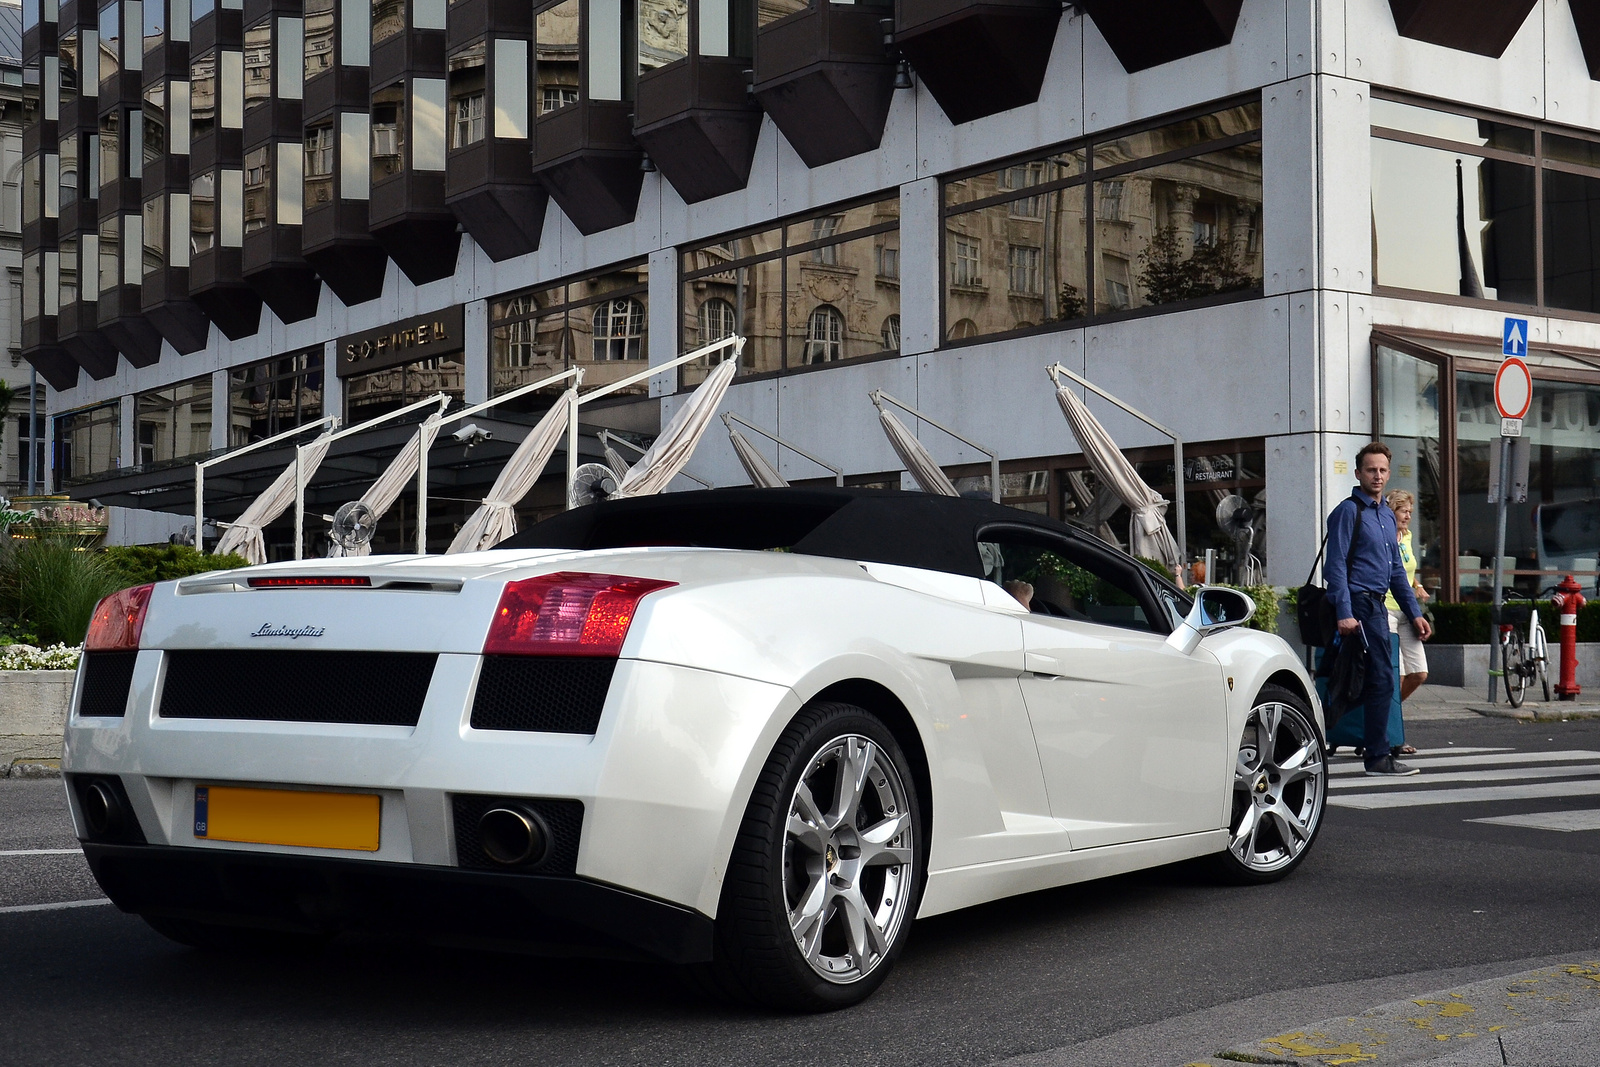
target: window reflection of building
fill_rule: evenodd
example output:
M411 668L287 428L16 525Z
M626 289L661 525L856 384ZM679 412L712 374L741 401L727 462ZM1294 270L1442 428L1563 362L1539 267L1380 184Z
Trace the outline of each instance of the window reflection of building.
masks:
M686 57L688 53L689 7L687 0L638 0L638 68L641 73L670 64Z
M834 209L757 232L725 238L683 252L682 346L692 349L709 337L708 322L724 328L730 315L736 331L747 339L742 363L744 373L764 373L845 359L863 358L897 350L899 334L885 329L885 320L899 314L899 201L893 198ZM682 387L691 387L703 377L706 367L685 367L679 374ZM817 317L813 314L826 307L830 313ZM886 337L897 347L886 347Z
M305 128L305 173L304 184L306 205L326 203L333 199L334 137L332 123L322 123Z
M586 368L585 386L610 384L638 371L646 355L648 270L644 261L618 266L604 274L504 296L491 301L492 391L498 395L577 365ZM548 405L550 399L534 397L520 407L527 411ZM631 391L645 393L642 383Z
M235 447L266 438L323 417L323 355L320 349L283 356L229 372L229 446Z
M372 93L371 162L371 179L374 184L403 170L402 156L405 134L405 87L403 83L396 83Z
M451 118L450 148L463 148L483 140L485 136L486 68L486 43L480 42L450 56L448 62L448 78Z
M713 297L702 304L699 310L699 326L698 341L700 348L734 334L737 329L736 313L732 304L721 298Z
M54 431L54 481L57 486L65 486L120 467L120 403L113 402L56 416Z
M945 183L946 244L945 318L949 340L983 337L1104 314L1230 293L1250 294L1262 284L1260 105L1252 103L1052 152L1044 157L952 179Z
M304 50L306 78L333 67L334 29L334 0L305 0L304 6L305 28Z
M244 232L249 233L265 228L267 224L267 209L271 197L269 149L264 145L245 154L244 189Z
M535 76L541 115L578 102L580 90L579 34L580 22L580 0L564 0L536 12L535 21Z
M464 394L464 358L458 354L430 358L343 379L346 420L351 423L363 421L442 392L459 401Z
M212 420L212 384L210 375L159 390L137 394L135 398L136 448L135 465L144 466L169 462L209 452Z

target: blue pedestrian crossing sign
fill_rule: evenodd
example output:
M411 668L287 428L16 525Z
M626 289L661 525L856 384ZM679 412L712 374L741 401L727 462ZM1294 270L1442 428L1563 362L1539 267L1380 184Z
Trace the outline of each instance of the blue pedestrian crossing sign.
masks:
M1529 334L1528 319L1506 317L1503 324L1502 345L1503 355L1509 357L1523 357L1527 355Z

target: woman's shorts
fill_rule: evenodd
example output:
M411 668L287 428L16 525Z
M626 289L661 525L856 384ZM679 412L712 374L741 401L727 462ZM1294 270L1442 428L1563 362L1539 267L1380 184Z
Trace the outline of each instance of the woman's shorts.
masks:
M1415 628L1398 609L1388 609L1390 632L1398 634L1400 653L1400 672L1402 676L1427 672L1428 668L1424 645Z

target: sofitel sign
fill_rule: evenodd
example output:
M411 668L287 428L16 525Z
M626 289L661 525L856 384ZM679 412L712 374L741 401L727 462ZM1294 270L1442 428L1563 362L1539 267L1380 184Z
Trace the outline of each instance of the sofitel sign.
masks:
M377 330L341 337L338 342L337 374L342 378L384 369L419 360L454 354L462 350L464 320L462 307L457 305L438 312L409 319Z

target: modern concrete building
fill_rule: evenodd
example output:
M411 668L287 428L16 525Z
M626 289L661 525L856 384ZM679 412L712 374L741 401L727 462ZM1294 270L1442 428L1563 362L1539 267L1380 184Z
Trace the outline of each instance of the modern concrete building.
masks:
M472 403L575 364L603 384L735 330L751 338L727 408L844 468L854 484L903 483L867 394L881 388L1000 454L1003 498L1126 538L1127 513L1103 506L1044 374L1057 361L1182 435L1189 557L1214 547L1234 574L1241 545L1217 525L1218 502L1238 495L1256 512L1254 547L1275 584L1299 584L1317 550L1322 515L1350 490L1353 452L1375 433L1396 448L1396 484L1417 491L1424 581L1446 598L1481 596L1493 552L1486 456L1497 427L1486 391L1507 314L1531 322L1533 490L1510 524L1519 586L1545 584L1556 567L1597 570L1600 524L1600 6L1590 0L905 0L515 0L31 0L24 57L42 80L42 102L27 130L25 354L49 382L51 479L61 492L182 512L192 507L191 460L335 412L356 420L441 390ZM428 542L442 549L540 404L495 411L492 443L435 445ZM336 446L313 485L314 511L357 497L409 432L400 427ZM687 367L584 417L648 438L678 406L704 371ZM1155 488L1175 494L1170 443L1153 429L1091 396L1094 409ZM234 515L288 460L270 451L219 469L207 511ZM922 439L965 489L987 489L988 457L923 425ZM689 471L719 485L746 481L726 437L708 436ZM554 472L526 502L528 519L561 506ZM387 518L379 541L396 547L414 539L403 504ZM774 459L794 481L827 473L787 450Z

